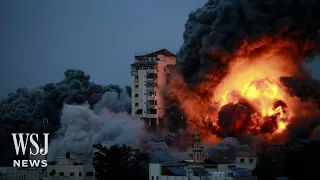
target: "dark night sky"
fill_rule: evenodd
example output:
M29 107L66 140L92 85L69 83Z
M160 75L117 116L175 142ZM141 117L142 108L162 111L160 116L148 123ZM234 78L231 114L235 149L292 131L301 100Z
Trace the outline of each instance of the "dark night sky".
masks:
M1 86L0 96L5 96L7 92L11 92L22 86L32 88L51 82L57 82L63 78L63 72L69 68L80 69L91 75L91 80L99 84L109 84L130 85L130 65L133 61L134 52L144 52L166 48L176 53L181 45L184 28L189 12L202 6L207 0L105 0L56 0L52 1L46 0L2 0L0 4L0 77ZM314 72L320 67L320 63L313 63L312 68L316 77L320 77L320 71Z

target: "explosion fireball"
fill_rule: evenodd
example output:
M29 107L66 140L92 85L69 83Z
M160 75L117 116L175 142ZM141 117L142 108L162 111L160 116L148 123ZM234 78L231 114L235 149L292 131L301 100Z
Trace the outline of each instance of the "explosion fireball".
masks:
M218 137L218 139L226 137L239 137L246 134L249 135L264 136L266 140L279 139L284 135L291 120L297 117L312 116L318 113L318 108L308 109L300 109L300 107L298 112L296 108L302 104L311 102L302 102L299 98L289 95L285 86L280 82L281 77L301 76L301 66L296 62L301 60L307 49L301 49L301 44L286 39L262 37L259 41L250 44L244 43L234 54L221 57L228 62L227 74L222 79L218 79L219 75L214 71L205 75L205 80L199 85L192 88L185 83L182 77L176 74L171 78L169 93L171 97L177 98L183 112L187 118L191 127L195 124L196 126L201 128L206 135L206 141L216 142ZM303 47L312 47L308 45Z
M197 126L202 132L203 142L215 142L227 137L236 137L240 143L245 143L247 137L252 137L261 141L283 143L288 140L296 137L303 138L308 137L315 127L320 124L319 111L316 100L319 106L318 94L312 96L307 92L317 92L319 81L312 79L305 67L305 63L315 59L316 52L320 52L319 45L320 13L320 1L304 0L274 0L270 1L260 0L251 1L247 0L209 0L204 6L191 13L185 27L185 31L183 35L184 42L178 53L177 61L178 65L177 72L171 74L168 90L168 95L171 101L177 103L192 132ZM299 82L315 82L315 84L308 84L310 90L298 90Z

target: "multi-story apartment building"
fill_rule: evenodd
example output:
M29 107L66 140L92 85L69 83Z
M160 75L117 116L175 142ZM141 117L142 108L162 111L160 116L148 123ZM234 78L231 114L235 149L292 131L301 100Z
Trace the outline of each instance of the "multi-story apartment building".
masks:
M165 114L165 108L163 92L167 82L167 77L170 67L176 65L176 57L177 56L165 49L161 49L161 50L154 52L135 56L135 60L133 64L131 64L132 86L132 117L144 119L146 123L150 126L156 125L158 126L162 124L162 121Z

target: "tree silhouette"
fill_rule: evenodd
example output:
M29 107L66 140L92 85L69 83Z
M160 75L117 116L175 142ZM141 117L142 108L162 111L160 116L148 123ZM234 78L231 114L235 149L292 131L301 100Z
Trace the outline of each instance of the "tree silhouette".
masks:
M258 176L258 180L271 180L276 178L274 177L279 177L283 176L287 177L291 180L312 179L320 179L320 175L317 172L317 168L316 164L320 161L320 141L312 141L309 143L305 144L302 146L297 144L292 146L287 150L283 152L279 152L275 151L271 152L267 152L259 155L259 159L255 169L254 168L253 175Z
M285 164L285 171L286 175L290 180L311 179L320 179L320 175L317 173L318 169L317 165L320 161L320 141L311 141L311 142L305 145L301 148L288 152L286 157Z
M145 153L141 153L139 150L123 145L122 146L116 145L111 146L110 148L104 147L100 144L93 145L93 147L99 151L94 153L93 161L93 165L95 169L96 173L95 175L98 180L107 179L115 179L122 180L133 179L137 179L141 180L148 179L148 169L149 155Z

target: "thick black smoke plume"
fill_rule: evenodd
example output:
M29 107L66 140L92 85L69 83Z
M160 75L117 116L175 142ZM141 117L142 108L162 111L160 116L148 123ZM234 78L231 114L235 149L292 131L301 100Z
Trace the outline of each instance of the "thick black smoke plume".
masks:
M296 59L300 61L294 62L301 70L298 78L288 77L283 77L282 81L288 88L292 95L306 101L312 99L320 106L320 84L318 80L312 79L304 68L303 63L315 59L316 52L319 52L319 47L320 9L320 1L314 0L209 0L204 6L189 14L189 18L185 26L185 31L183 35L184 42L178 53L177 61L182 73L183 77L190 87L194 87L198 85L202 82L210 82L214 88L227 75L229 63L232 58L228 58L236 52L245 44L249 45L258 42L261 37L274 37L291 41L297 44L297 51L306 53L309 57L297 57ZM312 120L307 120L308 124L300 134L304 134L303 137L308 137L310 129L313 129L319 125L320 121L314 116ZM262 43L258 46L249 48L247 54L254 56L255 52L260 52L273 42L268 43ZM316 45L306 52L304 52L305 45L308 44ZM284 46L282 51L289 54L292 50ZM203 96L208 97L207 92L200 92L199 97ZM214 78L206 75L214 73ZM224 128L229 132L227 124ZM295 129L296 125L288 128ZM302 130L292 130L297 132ZM223 115L224 111L219 113ZM299 59L304 59L303 62Z
M88 109L92 108L96 105L95 109L99 110L103 109L102 104L107 104L106 107L113 112L126 112L130 113L131 107L130 99L121 104L113 100L111 105L106 102L97 103L101 100L103 95L107 97L103 99L118 99L124 93L131 95L131 88L126 86L124 90L118 85L101 86L90 82L90 76L85 74L82 70L69 69L64 74L65 76L63 80L57 83L50 83L34 89L20 88L16 90L16 92L8 94L7 98L3 99L0 104L0 165L12 165L12 160L15 156L13 142L11 135L12 132L30 132L41 133L48 130L52 134L61 128L60 118L62 114L62 109L65 104L70 105L81 105L87 103ZM76 109L76 107L68 106L65 111ZM48 118L48 125L43 125L43 119Z
M205 74L213 69L217 76L224 77L228 65L228 61L222 61L221 58L223 55L230 54L239 48L239 45L245 40L253 42L261 35L277 35L291 39L298 40L304 40L308 39L313 40L318 36L318 30L320 26L320 1L312 0L209 0L204 6L189 14L189 18L185 26L185 31L183 35L184 43L179 51L177 60L182 70L184 77L190 82L199 81L201 75Z

